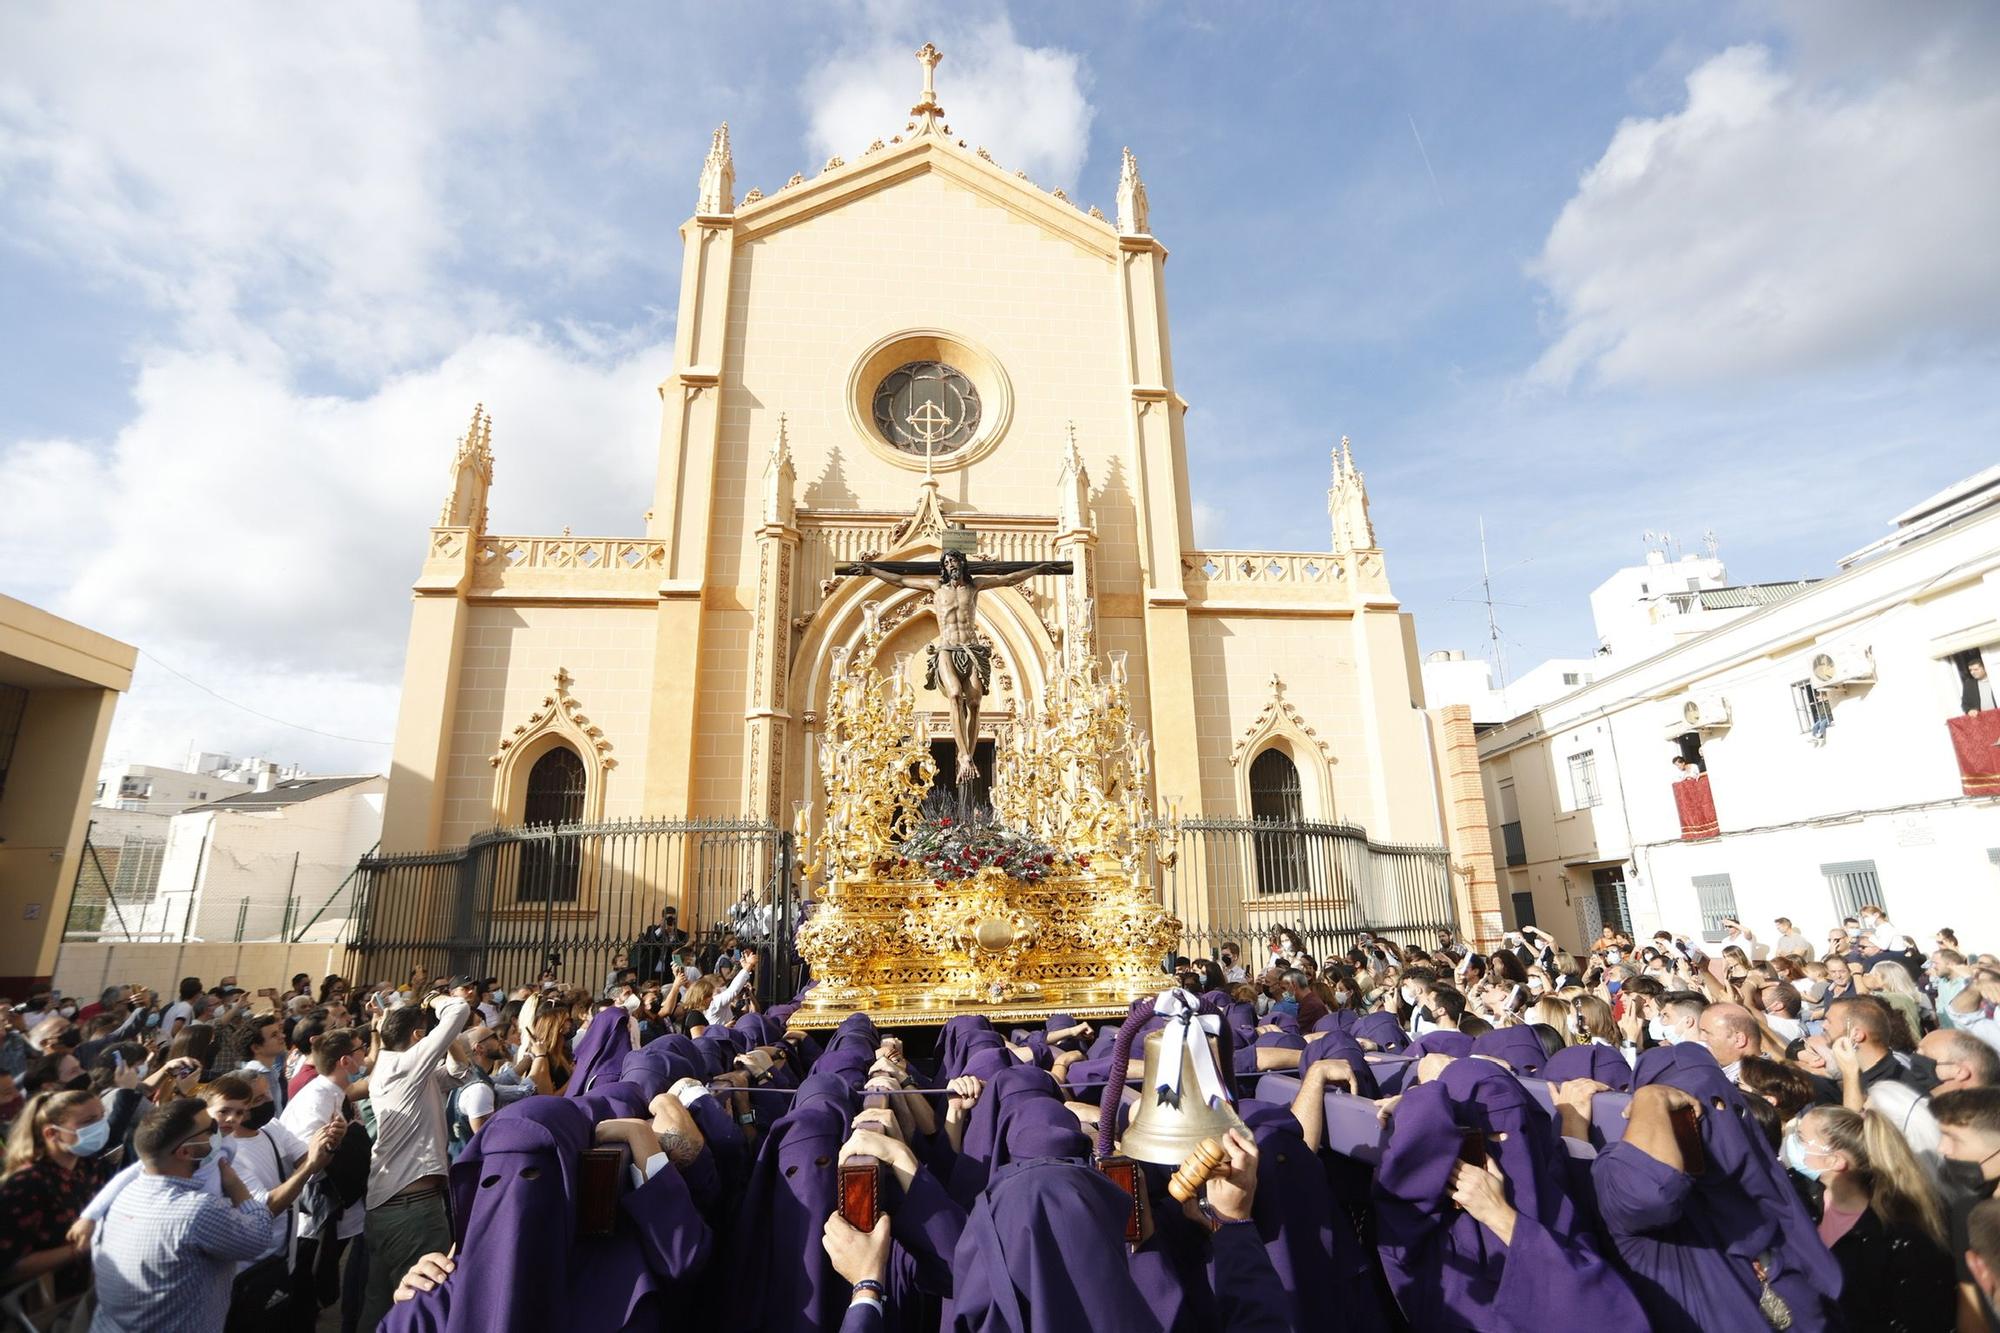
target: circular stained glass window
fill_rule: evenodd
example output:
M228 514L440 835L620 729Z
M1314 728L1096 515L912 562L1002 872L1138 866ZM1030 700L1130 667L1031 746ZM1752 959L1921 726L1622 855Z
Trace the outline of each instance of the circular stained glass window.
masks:
M883 438L897 448L916 455L951 453L974 438L982 416L978 390L962 372L938 360L907 363L886 375L874 390L872 409L874 425Z

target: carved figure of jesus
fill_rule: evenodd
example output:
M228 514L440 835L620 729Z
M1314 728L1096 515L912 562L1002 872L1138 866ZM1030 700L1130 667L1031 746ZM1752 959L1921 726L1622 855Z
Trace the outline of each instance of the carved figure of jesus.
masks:
M925 686L942 692L949 705L952 730L957 749L955 782L961 786L979 777L975 755L982 698L989 691L991 679L991 648L976 639L976 606L978 591L1018 585L1039 574L1070 572L1070 561L1007 562L975 568L960 551L948 550L941 555L934 578L912 572L913 562L863 562L844 567L838 572L866 574L897 587L931 592L930 605L939 636L928 648Z

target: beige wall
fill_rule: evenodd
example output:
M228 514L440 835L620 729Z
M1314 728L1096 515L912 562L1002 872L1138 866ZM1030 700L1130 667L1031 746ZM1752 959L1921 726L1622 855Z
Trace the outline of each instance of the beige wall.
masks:
M174 943L109 944L71 943L63 947L53 983L66 993L92 999L108 985L144 985L169 998L175 996L180 978L194 975L210 988L223 976L236 976L237 983L253 993L267 986L285 990L293 974L303 971L311 975L315 988L325 974L341 971L343 947L321 943L178 944Z
M28 695L0 800L0 951L0 993L16 993L48 977L53 970L77 870L91 800L118 693L129 687L137 650L13 599L0 596L0 683L26 688Z

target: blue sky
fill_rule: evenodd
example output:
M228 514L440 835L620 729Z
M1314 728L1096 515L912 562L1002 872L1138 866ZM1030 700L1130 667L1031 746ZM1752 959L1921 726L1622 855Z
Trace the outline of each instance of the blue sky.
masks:
M821 5L353 5L301 22L265 6L45 7L10 15L0 89L0 587L147 649L111 743L114 757L172 761L191 743L342 769L380 768L393 724L407 600L452 439L479 398L496 416L498 530L633 532L651 484L658 378L670 361L682 221L713 124L731 121L740 190L776 184L892 129L916 84L915 45L944 48L937 86L958 131L1040 182L1110 208L1122 145L1139 154L1169 264L1170 315L1203 542L1216 546L1319 548L1328 446L1352 435L1395 588L1416 615L1423 648L1484 646L1476 523L1486 521L1511 668L1593 647L1584 595L1660 528L1692 547L1710 530L1739 581L1824 574L1907 504L1994 460L2000 315L1999 8L1983 3L1625 3L960 5L950 12L886 1ZM176 678L161 663L277 720L262 719Z

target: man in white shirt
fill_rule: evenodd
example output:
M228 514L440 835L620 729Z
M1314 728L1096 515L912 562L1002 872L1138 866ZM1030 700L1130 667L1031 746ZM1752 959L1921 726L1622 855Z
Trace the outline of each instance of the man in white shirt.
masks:
M375 1139L368 1180L366 1234L369 1257L368 1283L358 1328L369 1333L389 1310L402 1275L425 1254L446 1249L454 1242L446 1196L449 1139L445 1116L446 1092L466 1070L464 1053L457 1054L447 1072L445 1058L470 1018L473 984L392 1010L379 1021L380 1050L369 1083L369 1099L375 1118Z
M180 983L178 1000L162 1013L159 1031L162 1040L170 1042L182 1028L194 1020L194 1000L203 994L202 982L196 977L186 977Z
M298 1139L305 1140L322 1125L350 1118L349 1101L366 1095L366 1053L362 1034L356 1029L334 1029L313 1038L311 1058L317 1074L290 1099L278 1121ZM320 1309L329 1306L340 1297L340 1258L348 1242L361 1235L365 1224L364 1200L357 1198L342 1213L330 1231L310 1216L301 1216L292 1285L301 1303L311 1301Z

